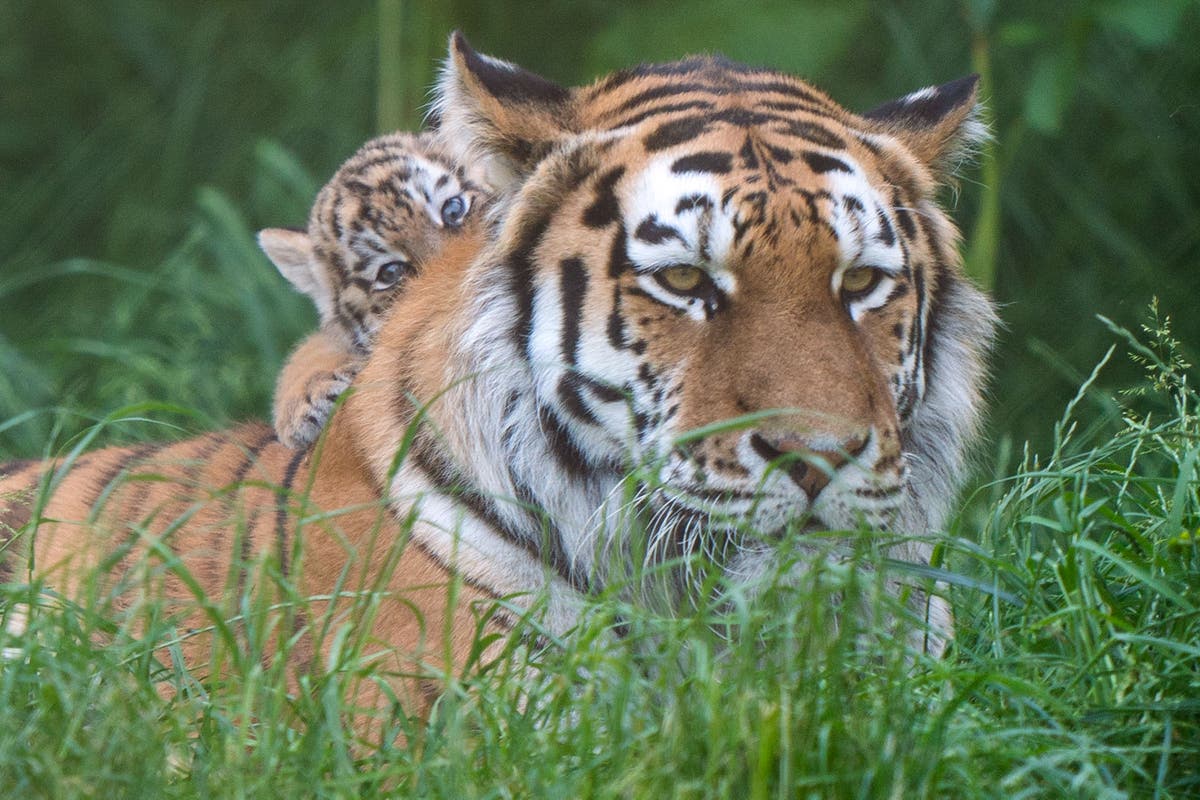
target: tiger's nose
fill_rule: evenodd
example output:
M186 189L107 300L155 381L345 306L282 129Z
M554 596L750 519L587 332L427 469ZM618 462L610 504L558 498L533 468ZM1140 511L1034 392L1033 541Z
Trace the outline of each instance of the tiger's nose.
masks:
M807 446L799 436L786 434L769 438L756 432L750 436L750 443L755 453L768 463L777 463L812 502L830 482L835 471L865 449L868 440L856 437L846 441L842 448L834 451L813 449ZM813 457L821 459L829 465L828 472L821 464L812 463Z

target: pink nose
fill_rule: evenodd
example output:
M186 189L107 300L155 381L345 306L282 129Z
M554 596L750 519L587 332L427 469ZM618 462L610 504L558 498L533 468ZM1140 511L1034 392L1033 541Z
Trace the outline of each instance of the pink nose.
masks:
M756 433L751 436L750 443L757 454L767 462L775 462L787 456L799 456L786 459L779 465L812 501L832 480L832 472L863 451L866 445L866 439L854 438L845 442L844 448L837 451L814 450L806 446L796 435L785 435L774 437L774 441L770 441L762 435ZM820 457L832 467L829 474L819 465L808 463L805 456Z

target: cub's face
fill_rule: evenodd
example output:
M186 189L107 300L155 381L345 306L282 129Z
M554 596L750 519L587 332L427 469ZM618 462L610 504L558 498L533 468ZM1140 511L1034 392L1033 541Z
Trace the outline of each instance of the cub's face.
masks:
M854 115L800 80L715 59L697 59L618 72L583 88L569 90L474 52L456 39L442 90L443 132L457 151L486 160L506 195L496 257L504 266L516 308L511 324L518 352L533 370L541 415L563 460L619 471L634 461L646 474L651 504L690 529L742 526L768 535L795 521L830 528L888 524L954 482L913 465L929 453L954 466L974 422L983 342L962 341L967 331L990 332L991 308L959 275L955 230L934 199L958 149L976 136L974 78L914 93L865 116ZM937 421L926 408L931 361L961 374L944 375ZM963 320L964 308L980 312L977 326ZM931 334L951 326L958 341Z
M473 179L466 168L452 162L426 134L389 134L369 141L342 165L316 198L306 233L275 229L260 232L259 242L286 278L314 300L326 329L341 334L348 348L364 355L368 351L385 314L406 282L440 251L445 242L478 215L478 207L486 198L482 184Z

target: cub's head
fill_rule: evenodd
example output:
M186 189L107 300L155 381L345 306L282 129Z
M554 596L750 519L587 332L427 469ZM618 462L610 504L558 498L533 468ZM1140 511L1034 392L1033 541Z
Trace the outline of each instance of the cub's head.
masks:
M872 523L920 532L940 523L962 467L963 446L975 430L985 351L995 323L991 304L961 275L957 231L936 202L937 193L984 131L977 119L975 78L922 90L859 116L797 78L709 57L619 71L583 88L566 89L505 62L477 54L456 34L436 105L443 143L458 158L481 164L500 193L500 221L487 266L494 284L479 301L480 317L531 367L539 415L563 474L626 469L632 459L652 470L651 499L663 519L702 520L705 531L745 521L766 534L798 521L832 529Z
M398 288L439 251L446 238L458 232L485 197L482 184L442 153L429 134L393 133L369 141L347 160L316 197L306 232L270 228L259 232L259 244L283 275L316 303L323 327L340 334L349 349L365 354Z

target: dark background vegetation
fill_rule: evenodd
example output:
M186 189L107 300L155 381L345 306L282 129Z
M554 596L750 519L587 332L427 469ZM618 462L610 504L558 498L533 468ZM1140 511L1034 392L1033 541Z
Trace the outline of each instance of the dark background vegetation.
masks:
M777 0L470 2L244 2L164 3L153 0L0 0L0 457L38 456L98 415L132 402L161 401L189 409L188 431L266 413L276 370L291 343L314 325L315 315L257 252L251 234L267 225L301 225L316 188L359 143L377 132L416 125L449 29L461 26L480 50L510 59L566 84L632 63L709 50L806 76L852 109L863 110L918 87L981 71L997 141L948 200L965 233L969 272L995 290L1007 326L995 360L992 441L1044 445L1061 408L1111 340L1096 313L1133 326L1156 294L1194 363L1200 328L1195 306L1200 292L1200 50L1195 43L1200 4L1186 0L897 2ZM1120 385L1133 368L1116 362L1100 382Z

